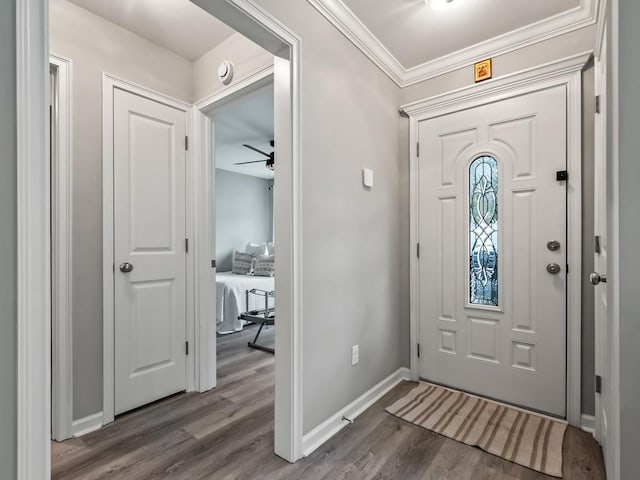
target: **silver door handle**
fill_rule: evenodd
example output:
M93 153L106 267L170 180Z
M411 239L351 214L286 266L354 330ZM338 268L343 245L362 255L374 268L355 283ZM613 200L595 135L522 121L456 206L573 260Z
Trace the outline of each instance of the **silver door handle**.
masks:
M601 283L606 283L607 281L607 276L605 275L601 275L595 272L590 274L590 283L595 286L600 284Z
M130 273L132 270L133 272L134 267L131 263L125 262L119 266L121 272L126 273Z
M549 273L554 275L557 274L561 271L561 267L556 263L549 263L546 268Z

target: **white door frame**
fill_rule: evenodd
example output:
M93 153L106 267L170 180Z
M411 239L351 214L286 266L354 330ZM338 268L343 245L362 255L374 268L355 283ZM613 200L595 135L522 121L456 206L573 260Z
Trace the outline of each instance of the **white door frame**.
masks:
M44 0L16 0L17 154L17 235L18 239L17 270L18 275L17 356L17 480L46 480L50 478L51 397L50 390L51 341L50 220L50 170L48 106L49 92L49 21L48 2ZM275 452L283 458L293 462L302 456L302 312L300 124L300 38L250 0L227 0L223 2L209 2L208 11L226 10L228 17L241 15L251 25L240 32L247 35L253 27L270 47L276 44L285 48L288 61L276 60L275 68L277 109L280 113L275 126L278 142L277 151L281 175L278 201L281 206L276 223L281 253L287 250L291 254L281 260L277 267L277 285L279 289L278 328L276 335L276 348L281 352L276 359ZM205 269L199 265L198 276Z
M113 120L114 90L117 88L169 106L185 113L187 136L191 130L190 123L190 104L164 95L103 72L102 85L102 148L102 238L103 260L102 266L103 284L103 401L102 424L108 424L114 420L115 412L115 305L114 282L115 269L114 246L114 170L114 154L113 150L114 138L114 124ZM193 255L186 253L186 339L191 345L195 344L193 297L194 285L192 281L194 268ZM193 391L195 384L195 354L190 354L187 359L186 383L187 391ZM187 195L186 209L187 213L187 224L186 234L189 239L194 226L189 220L189 211L193 209L192 197ZM187 149L185 161L187 183L192 183L189 179L193 155Z
M567 159L569 178L567 186L568 244L568 261L570 272L567 277L567 419L571 425L581 426L581 414L581 239L581 71L591 55L591 51L503 77L478 85L467 87L406 105L401 108L410 118L410 237L411 241L410 278L410 297L411 377L416 381L419 377L418 349L420 308L418 262L416 247L419 241L419 216L418 193L419 184L417 147L418 137L418 123L424 120L556 86L567 86Z
M302 389L302 272L301 211L302 188L300 144L301 131L300 116L300 38L279 21L251 0L190 0L232 26L239 32L274 54L274 124L275 152L278 159L278 187L274 191L274 235L278 242L278 258L275 277L277 296L276 314L278 321L275 336L275 398L274 446L276 454L292 463L303 456L302 443L303 434ZM196 245L197 254L206 261L198 261L198 276L204 279L197 291L210 295L214 287L208 288L206 280L211 273L207 245L212 245L201 240ZM198 187L200 201L207 198L207 187L201 183ZM203 226L212 221L212 216L203 217L201 211L198 217ZM201 181L210 181L208 177L201 175ZM196 129L201 124L194 121Z
M71 60L51 54L49 60L51 68L56 74L55 95L51 100L52 114L56 120L51 142L51 198L52 256L51 260L52 282L52 348L51 365L52 387L51 393L52 409L52 439L62 441L72 436L73 406L72 304L72 177L73 173L72 152L72 99Z
M216 324L210 320L215 318L216 292L215 274L216 270L212 262L215 258L215 200L214 196L215 172L213 161L213 121L209 115L214 110L229 101L273 81L274 67L270 65L215 93L195 103L191 110L192 137L194 141L190 147L194 159L200 159L190 165L191 172L188 177L191 181L190 189L191 197L190 202L195 207L189 210L187 220L189 225L194 226L190 234L194 241L193 257L195 265L200 266L192 272L194 285L195 325L196 389L201 392L214 388L217 383L217 363Z

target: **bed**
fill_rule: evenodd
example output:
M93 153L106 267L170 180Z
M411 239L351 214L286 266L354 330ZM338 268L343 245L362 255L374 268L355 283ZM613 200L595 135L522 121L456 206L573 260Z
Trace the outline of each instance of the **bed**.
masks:
M274 277L263 277L259 276L235 274L231 272L221 272L216 274L216 318L217 332L220 334L226 334L241 331L245 322L238 318L242 312L246 311L246 299L245 294L247 290L256 289L271 291L275 290L275 281ZM260 296L250 295L249 304L249 310L264 308L264 301Z

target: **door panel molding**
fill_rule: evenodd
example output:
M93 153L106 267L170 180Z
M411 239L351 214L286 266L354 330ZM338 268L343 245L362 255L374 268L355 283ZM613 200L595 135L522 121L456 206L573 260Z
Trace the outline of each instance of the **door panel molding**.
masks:
M570 270L567 280L567 384L566 388L567 418L570 424L580 426L581 420L580 384L581 376L581 211L582 204L581 193L581 70L591 56L591 52L586 52L490 81L484 84L467 87L403 106L401 110L409 116L410 126L409 131L410 145L418 145L418 125L421 121L553 87L564 86L567 90L567 167L570 173L567 189L568 220L567 225L567 257ZM414 254L410 260L410 288L411 376L416 381L419 377L418 343L420 338L419 323L420 313L419 259ZM418 148L410 150L410 241L413 246L419 242L419 187Z
M190 104L158 93L104 72L102 81L103 149L103 201L102 205L103 217L103 372L103 425L113 421L115 416L115 305L114 207L114 90L118 89L141 96L184 112L187 136L191 130ZM192 256L187 252L186 298L189 305L193 290L192 273L194 268ZM193 391L196 383L195 374L195 355L190 355L187 359L187 391ZM187 308L186 323L187 340L193 344L195 334L193 308ZM186 150L187 166L191 160L191 152ZM187 233L189 228L187 223Z

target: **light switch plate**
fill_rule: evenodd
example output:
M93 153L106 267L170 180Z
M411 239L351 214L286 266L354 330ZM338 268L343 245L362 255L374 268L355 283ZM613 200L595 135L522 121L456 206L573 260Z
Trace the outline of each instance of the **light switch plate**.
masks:
M363 169L363 183L365 187L372 188L373 186L373 171L370 169L365 169L367 168Z

